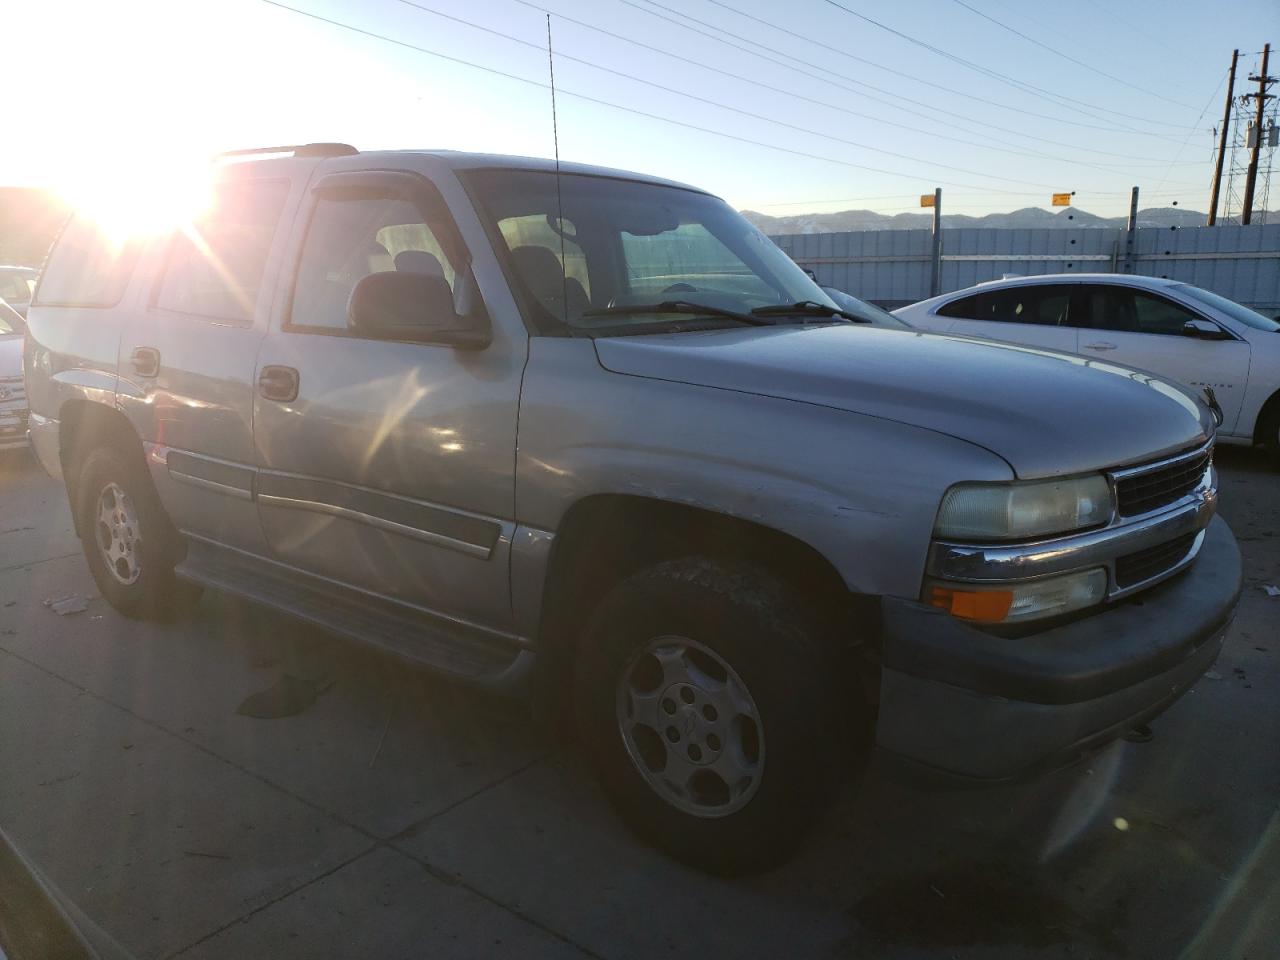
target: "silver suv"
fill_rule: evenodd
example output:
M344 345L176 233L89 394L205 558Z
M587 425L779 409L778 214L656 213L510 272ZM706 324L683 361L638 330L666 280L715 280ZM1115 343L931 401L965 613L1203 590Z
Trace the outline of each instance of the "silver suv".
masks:
M104 597L129 616L168 616L206 587L233 592L451 676L568 708L609 795L635 830L678 857L715 870L748 870L778 861L874 746L918 772L1000 781L1073 760L1161 712L1215 661L1240 591L1240 560L1231 531L1215 516L1214 417L1195 395L1150 376L1095 360L871 325L841 311L790 259L719 199L690 187L626 173L533 160L442 152L361 153L341 145L311 145L274 158L239 157L219 167L210 208L170 236L111 241L86 220L72 219L54 248L31 307L25 360L32 442L47 470L64 478L86 557Z

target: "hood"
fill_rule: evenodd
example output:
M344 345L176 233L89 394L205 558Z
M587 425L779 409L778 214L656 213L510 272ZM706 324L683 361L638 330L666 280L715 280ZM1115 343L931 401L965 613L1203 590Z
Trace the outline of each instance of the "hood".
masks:
M23 351L24 341L22 335L5 335L0 337L0 380L16 376L21 376L23 372Z
M1206 440L1214 432L1212 414L1192 393L1149 374L1088 358L958 337L847 325L722 330L652 336L597 338L594 343L602 366L617 373L744 392L836 408L934 430L985 447L1008 461L1020 478L1035 478L1071 474L1152 460Z

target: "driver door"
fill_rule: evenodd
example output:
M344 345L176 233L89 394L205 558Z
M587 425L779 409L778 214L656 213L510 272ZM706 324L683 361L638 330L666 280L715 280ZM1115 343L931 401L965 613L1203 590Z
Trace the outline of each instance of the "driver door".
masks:
M393 271L440 272L453 288L470 259L443 199L428 180L413 173L369 172L332 174L319 180L304 208L306 228L293 255L297 266L284 316L277 318L259 350L254 433L261 472L258 487L259 517L274 556L306 572L420 608L498 629L510 624L508 561L514 514L514 458L519 386L527 345L498 330L484 349L373 339L349 327L346 308L354 285L369 273Z

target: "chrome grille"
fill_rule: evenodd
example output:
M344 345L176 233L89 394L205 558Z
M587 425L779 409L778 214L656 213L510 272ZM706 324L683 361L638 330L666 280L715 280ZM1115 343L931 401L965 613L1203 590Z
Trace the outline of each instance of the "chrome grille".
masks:
M1137 468L1133 471L1122 471L1117 474L1116 487L1119 514L1123 517L1139 516L1175 502L1193 491L1199 484L1212 459L1212 446L1184 454L1180 457L1154 465L1149 469Z
M1161 544L1120 557L1115 562L1115 584L1120 589L1125 589L1159 576L1175 567L1185 559L1195 543L1199 533L1191 533Z

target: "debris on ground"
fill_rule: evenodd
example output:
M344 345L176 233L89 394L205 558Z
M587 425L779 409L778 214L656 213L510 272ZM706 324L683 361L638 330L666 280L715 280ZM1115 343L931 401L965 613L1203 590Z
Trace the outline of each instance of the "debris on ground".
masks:
M1280 587L1273 585L1265 585L1261 588L1266 592L1269 597L1280 597Z
M284 674L270 687L246 697L237 710L237 714L264 719L283 718L299 714L314 704L318 695L326 691L333 685L334 681L329 679L308 679Z
M1214 680L1221 680L1222 678L1221 674L1220 674L1215 671L1208 671L1203 675L1205 679Z
M51 609L56 613L63 616L84 612L87 608L89 601L87 597L80 595L72 595L62 598L48 598L43 601L43 605Z

